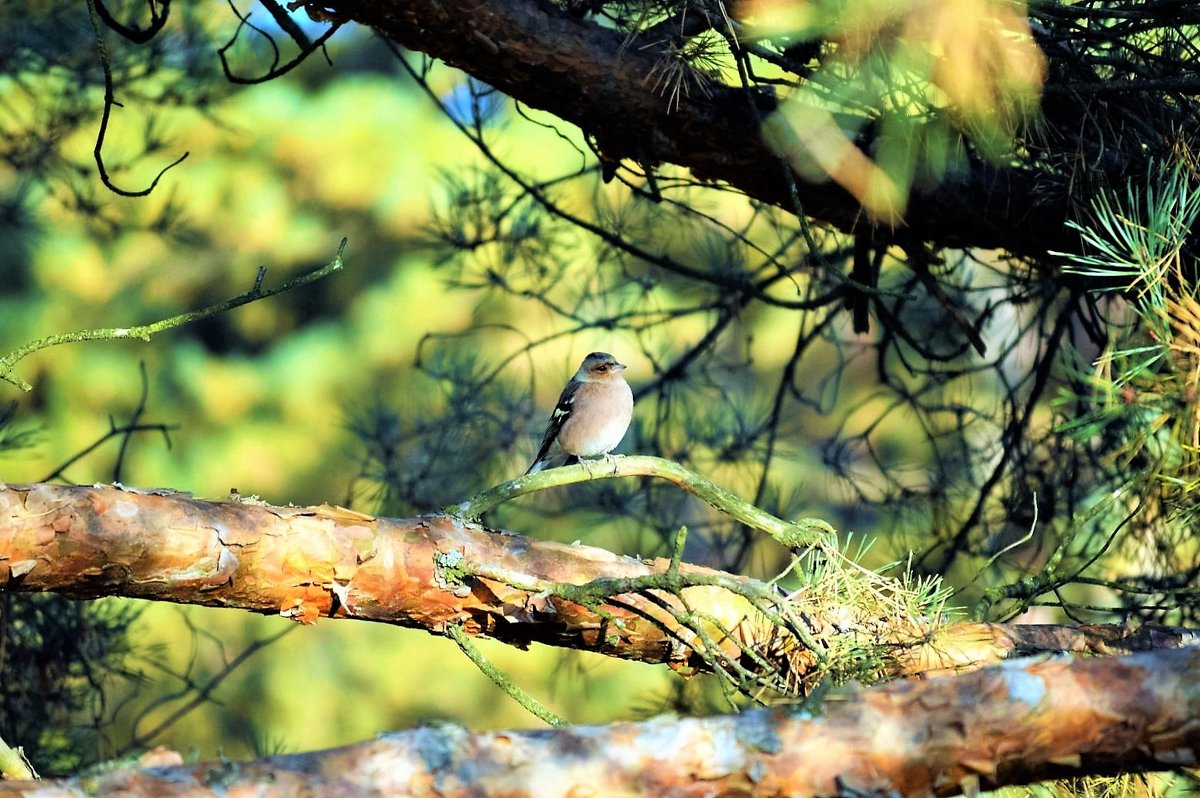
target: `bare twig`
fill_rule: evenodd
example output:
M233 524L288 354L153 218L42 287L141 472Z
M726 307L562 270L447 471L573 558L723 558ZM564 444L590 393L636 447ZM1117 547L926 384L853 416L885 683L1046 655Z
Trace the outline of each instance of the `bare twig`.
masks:
M516 686L503 672L487 659L460 626L451 625L446 628L447 633L463 652L493 683L535 716L552 726L565 726L566 722L543 705L530 695Z
M314 52L323 49L325 44L342 25L341 21L336 21L316 40L310 42L307 37L284 10L270 0L265 0L263 4L282 29L289 34L300 47L300 51L291 61L279 66L279 50L272 36L251 22L248 15L241 14L231 1L230 7L239 20L239 25L230 39L217 51L226 79L234 84L249 85L264 83L284 75L303 62ZM243 27L248 27L266 39L273 51L271 66L263 74L253 77L244 77L235 73L228 60L227 53L234 45Z
M150 24L145 29L124 25L113 17L102 0L93 0L95 9L98 14L107 26L125 38L137 44L144 44L148 42L163 29L169 17L170 0L148 0L147 4L150 14Z
M135 734L123 750L127 751L145 747L191 712L208 700L215 689L243 663L257 652L269 646L296 629L296 626L289 626L268 637L252 641L220 670L208 680L196 688L193 696L185 703L178 707L160 722L146 732Z
M189 156L189 151L185 153L158 173L147 188L140 191L128 191L117 186L113 183L104 163L102 151L112 108L122 106L115 98L111 64L101 28L101 23L95 0L86 0L92 25L95 34L97 49L103 71L105 88L103 110L93 152L102 183L116 194L127 197L141 197L150 194L167 171L176 166ZM163 19L165 23L165 9Z
M256 280L255 287L243 295L194 311L183 313L153 323L126 328L108 328L78 331L74 333L52 335L27 343L0 359L0 378L26 391L32 390L31 384L11 374L15 365L30 354L52 346L72 342L134 338L147 341L156 334L217 315L249 303L291 290L315 281L341 269L343 265L343 253L348 240L343 238L333 261L320 268L292 279L274 289L261 290L261 278Z

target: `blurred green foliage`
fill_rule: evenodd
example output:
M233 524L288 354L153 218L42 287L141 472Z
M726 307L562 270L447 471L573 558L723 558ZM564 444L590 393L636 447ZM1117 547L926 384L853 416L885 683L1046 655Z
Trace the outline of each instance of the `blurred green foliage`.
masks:
M21 422L39 426L39 447L4 461L4 481L36 481L131 417L147 396L139 421L174 425L169 437L139 432L118 464L117 438L65 471L65 480L169 487L219 499L233 490L277 503L337 503L400 516L431 511L524 470L557 393L586 351L609 350L626 362L640 401L624 448L679 460L779 516L824 515L845 531L879 539L866 564L912 558L914 575L945 574L972 600L987 586L1040 572L1056 544L1073 536L1107 452L1100 441L1069 441L1054 432L1083 399L1081 374L1059 370L1074 345L1088 358L1108 333L1102 309L1053 270L989 253L930 251L919 242L880 246L696 182L672 167L622 163L609 182L579 132L350 27L300 68L259 86L233 87L220 78L214 48L239 30L228 57L239 75L263 74L273 55L263 38L207 4L173 6L169 28L143 48L108 35L118 99L103 153L116 183L137 189L185 151L191 154L145 199L118 198L99 183L92 157L103 80L83 6L49 2L0 10L0 131L0 350L55 332L145 323L246 292L264 265L269 286L328 261L346 235L345 269L332 278L152 340L63 346L38 353L17 367L35 390L17 398ZM106 691L101 757L125 753L130 743L163 744L200 757L321 748L428 720L448 719L476 728L536 724L476 671L451 643L418 632L345 622L290 629L290 622L229 611L152 605L137 615L133 650ZM826 83L825 106L880 105L887 145L874 155L881 173L902 190L878 208L886 219L912 186L952 174L968 129L975 149L999 157L1028 109L1041 61L1003 43L1025 20L1009 8L987 29L993 72L974 75L972 42L956 25L990 2L960 0L915 17L952 56L935 65L926 52L893 53L872 26L911 18L909 3L869 3L866 51L843 45L829 27L845 3L828 3L821 47L838 52L830 71L862 74L866 84ZM665 554L670 532L688 525L687 559L773 577L789 555L666 486L628 483L578 486L500 508L487 521L517 532L645 555ZM677 707L702 712L714 706L703 678L684 684L664 670L541 649L526 652L482 643L488 657L569 721L598 722ZM1108 587L1084 581L1054 591L1054 601L1104 609ZM1010 108L954 104L955 95L997 96L1018 83ZM846 310L857 304L873 324L860 327ZM1064 384L1072 407L1046 400ZM847 147L857 131L828 128ZM731 60L709 53L713 73ZM1080 546L1086 560L1102 538Z
M779 110L763 124L770 144L800 174L813 181L833 179L861 202L863 209L877 219L901 226L913 189L927 188L966 171L967 142L983 157L999 163L1013 159L1022 131L1037 119L1046 66L1044 54L1033 39L1023 3L968 0L928 3L899 0L832 0L800 4L785 0L754 0L749 5L754 33L782 35L819 52L822 40L838 43L834 53L808 72L809 81L785 98ZM869 124L879 133L873 157L862 152L853 142Z
M446 285L421 240L442 169L459 169L479 159L435 108L385 62L331 71L316 59L287 78L216 97L200 111L134 100L156 89L142 84L114 114L105 155L118 183L139 188L173 153L192 152L147 199L123 199L100 189L90 158L100 98L89 39L63 40L87 19L82 5L38 20L38 33L72 49L71 67L90 73L94 84L77 94L63 88L64 71L0 77L0 123L7 157L0 164L0 273L0 347L7 349L54 332L144 323L245 292L263 264L269 286L331 259L342 235L350 238L345 270L328 280L153 340L64 346L38 353L17 367L35 389L24 397L7 385L23 423L40 428L37 447L6 458L2 477L9 482L37 481L134 412L141 390L138 364L145 363L150 388L144 421L174 424L168 447L158 435L133 439L119 478L132 486L166 486L220 499L233 489L279 503L348 503L362 452L347 425L378 403L436 409L442 387L413 367L418 343L427 332L460 330L472 324L474 297ZM476 671L451 643L419 632L351 623L323 623L297 630L250 658L212 692L212 700L148 742L204 757L338 745L426 720L451 720L479 728L537 724ZM217 610L148 606L137 616L127 674L106 685L106 706L117 718L83 759L113 755L176 711L191 695L156 703L213 677L244 647L291 622ZM483 643L490 656L556 709L583 723L627 716L668 678L655 669L543 649L524 652ZM118 440L68 469L65 478L83 484L114 479ZM37 748L35 716L4 734L52 773L79 763ZM49 156L35 164L14 152L19 131L33 136L40 120L60 120L62 136L48 135ZM354 61L372 42L363 31L348 31L330 57ZM163 152L139 153L149 119L162 130ZM456 445L479 452L492 442L459 440Z

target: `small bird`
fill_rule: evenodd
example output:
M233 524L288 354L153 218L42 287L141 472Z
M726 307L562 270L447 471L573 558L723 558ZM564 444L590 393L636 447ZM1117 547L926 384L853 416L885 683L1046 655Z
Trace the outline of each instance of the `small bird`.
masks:
M549 453L555 447L568 455L563 465L575 464L580 458L606 455L621 442L630 424L633 406L633 394L621 372L627 367L607 353L594 351L585 358L578 370L564 388L552 413L538 453L526 474L536 473L548 467L555 456Z

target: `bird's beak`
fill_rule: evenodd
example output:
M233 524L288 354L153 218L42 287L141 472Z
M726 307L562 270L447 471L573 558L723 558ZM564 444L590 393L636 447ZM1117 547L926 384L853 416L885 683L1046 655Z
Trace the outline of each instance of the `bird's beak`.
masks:
M627 366L618 362L614 362L613 366L617 371L626 370Z

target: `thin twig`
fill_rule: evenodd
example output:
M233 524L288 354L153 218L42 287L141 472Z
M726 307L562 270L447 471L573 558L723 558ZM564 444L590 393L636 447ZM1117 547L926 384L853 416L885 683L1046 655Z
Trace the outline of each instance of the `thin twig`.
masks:
M788 548L799 549L819 545L837 534L834 528L822 519L804 518L790 522L772 515L678 464L662 458L647 456L618 456L595 462L584 462L576 465L550 469L534 474L523 476L488 489L459 504L446 508L446 512L460 518L473 519L513 498L544 489L593 480L633 476L650 476L665 479L746 525L766 533Z
M486 658L473 643L460 625L448 625L446 629L447 634L479 669L487 677L497 686L532 714L552 726L565 726L566 722L512 682L504 673Z
M135 338L146 341L156 334L223 313L243 305L297 288L320 279L343 268L343 255L348 239L343 238L333 261L318 269L295 278L273 289L261 290L260 281L255 282L255 287L243 295L201 309L180 314L149 324L125 328L107 328L52 335L28 343L0 359L0 379L10 383L27 392L33 388L29 383L12 375L12 371L17 363L32 353L56 345L73 342Z
M139 361L139 368L141 383L141 391L138 404L131 416L126 428L137 425L146 408L149 390L147 373L144 361ZM117 458L113 470L113 483L121 483L122 470L129 443L132 437L132 431L126 431L122 436ZM170 440L167 426L163 425L161 430L168 447L170 449ZM110 418L110 427L115 428Z
M272 36L251 22L248 15L244 17L230 1L230 8L239 19L240 23L230 40L218 49L217 53L226 79L231 83L243 85L252 85L264 83L284 75L305 61L314 51L323 50L325 44L342 25L342 21L335 21L316 41L309 41L299 26L276 3L268 1L263 4L283 30L289 34L300 47L300 51L291 61L279 66L279 50ZM247 27L263 36L271 46L273 53L272 65L262 74L254 77L244 77L235 73L228 60L227 53L234 45L243 27Z
M101 437L88 446L74 454L48 474L37 481L42 482L50 482L57 479L64 478L66 469L88 456L109 440L118 436L122 436L127 439L132 433L145 432L160 432L170 447L169 432L180 426L157 423L152 424L131 424L118 427L114 426Z
M299 627L292 625L269 637L253 641L209 680L199 687L192 698L174 711L166 718L147 732L135 735L124 750L143 748L184 717L209 699L212 692L245 661L254 654L272 644Z
M108 10L102 0L94 0L95 8L97 12L107 26L125 38L137 44L144 44L148 42L164 28L169 16L170 0L149 0L150 24L144 29L125 25L116 20Z
M103 72L105 89L102 115L93 151L94 157L102 183L116 194L127 197L140 197L149 195L166 172L180 163L191 154L187 151L181 156L158 173L147 188L140 191L128 191L117 186L113 183L104 163L102 151L112 108L122 106L116 101L110 60L103 36L100 18L94 0L87 0L89 15L95 35L98 54Z

